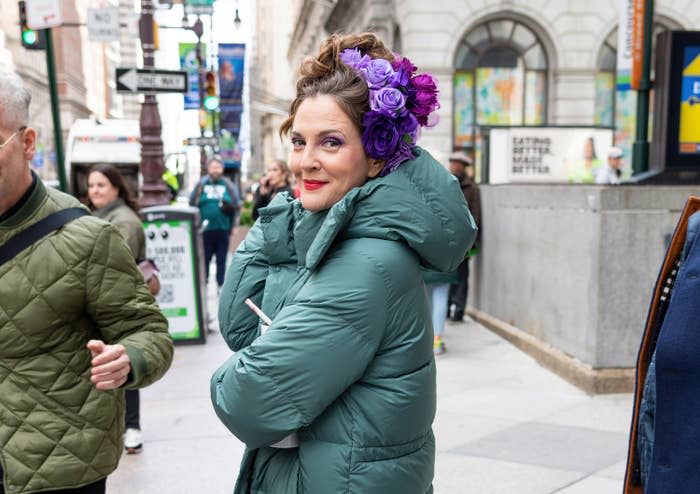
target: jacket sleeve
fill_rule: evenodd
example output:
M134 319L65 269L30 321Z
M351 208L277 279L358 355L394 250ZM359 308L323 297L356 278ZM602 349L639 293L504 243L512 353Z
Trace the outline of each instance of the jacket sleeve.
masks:
M292 302L285 306L275 318L268 331L249 346L229 359L212 375L211 395L216 413L225 425L251 449L278 441L290 433L310 424L353 383L360 379L379 347L386 325L387 290L384 284L385 273L373 263L359 261L356 255L353 260L340 258L329 259L321 269L310 278Z
M469 209L474 219L477 229L476 244L481 236L482 225L481 220L481 208L480 193L479 189L477 185L472 185L468 190L465 196Z
M227 271L225 281L222 289L218 312L218 316L221 332L228 345L232 350L237 351L251 343L258 335L258 318L245 304L245 299L249 298L260 307L262 303L264 289L269 267L266 257L262 252L263 242L263 234L260 223L256 223L250 230L246 237L237 250Z
M134 261L129 248L113 226L107 224L99 233L87 264L86 283L86 296L87 310L103 340L108 344L124 344L131 363L131 375L125 387L132 388L142 388L154 382L164 375L171 363L173 355L173 344L168 331L168 324L158 307Z
M140 259L145 257L144 249L145 247L145 239L142 226L128 221L121 221L120 220L112 222L112 223L126 241L134 259Z
M193 207L199 207L199 200L201 196L201 192L203 185L204 179L200 180L192 191L189 198L189 205Z

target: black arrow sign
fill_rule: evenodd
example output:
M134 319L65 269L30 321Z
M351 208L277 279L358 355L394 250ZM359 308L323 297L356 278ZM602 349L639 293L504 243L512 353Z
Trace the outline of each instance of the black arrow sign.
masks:
M154 69L116 68L117 92L128 93L186 93L188 90L188 73L184 71L175 71Z

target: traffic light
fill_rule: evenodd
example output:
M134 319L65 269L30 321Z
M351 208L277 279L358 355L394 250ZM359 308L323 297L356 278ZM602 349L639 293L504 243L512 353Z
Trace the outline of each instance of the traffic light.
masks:
M46 50L46 36L44 30L32 30L27 24L26 5L24 0L18 2L19 9L20 29L20 37L22 45L27 49L34 50Z
M204 88L204 98L203 105L205 109L209 111L213 111L217 109L219 105L219 99L217 95L216 82L216 73L213 71L207 71L205 75Z

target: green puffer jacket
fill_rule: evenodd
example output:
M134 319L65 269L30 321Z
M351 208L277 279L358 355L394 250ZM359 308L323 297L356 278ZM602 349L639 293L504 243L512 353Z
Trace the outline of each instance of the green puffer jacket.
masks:
M0 267L0 459L4 473L4 489L9 494L25 494L47 490L74 488L101 480L115 469L123 450L124 408L123 389L99 392L90 381L91 355L85 344L91 339L101 339L109 344L123 343L131 360L132 372L126 387L139 388L154 382L164 374L171 363L173 348L167 325L134 262L130 250L114 227L95 217L85 216L71 222L40 240ZM0 244L50 213L80 204L75 198L54 190L47 190L39 180L27 202L14 214L0 223Z
M351 191L328 211L311 214L283 193L261 212L261 216L237 252L227 274L219 310L221 330L230 347L237 352L212 376L211 398L219 418L247 446L235 493L280 494L290 493L422 494L432 492L435 444L431 427L437 403L430 310L421 276L421 266L442 271L455 270L474 240L476 229L456 180L424 150L416 149L417 157L384 178L374 179ZM258 318L243 304L248 296L274 320L268 331L259 337ZM284 450L267 446L298 430L300 447Z

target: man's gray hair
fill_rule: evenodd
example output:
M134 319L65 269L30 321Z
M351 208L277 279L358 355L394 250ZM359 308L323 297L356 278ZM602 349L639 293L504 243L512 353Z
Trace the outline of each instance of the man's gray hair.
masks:
M17 74L0 69L0 124L7 128L19 128L23 126L27 126L29 122L29 107L31 99L31 95L22 80Z

